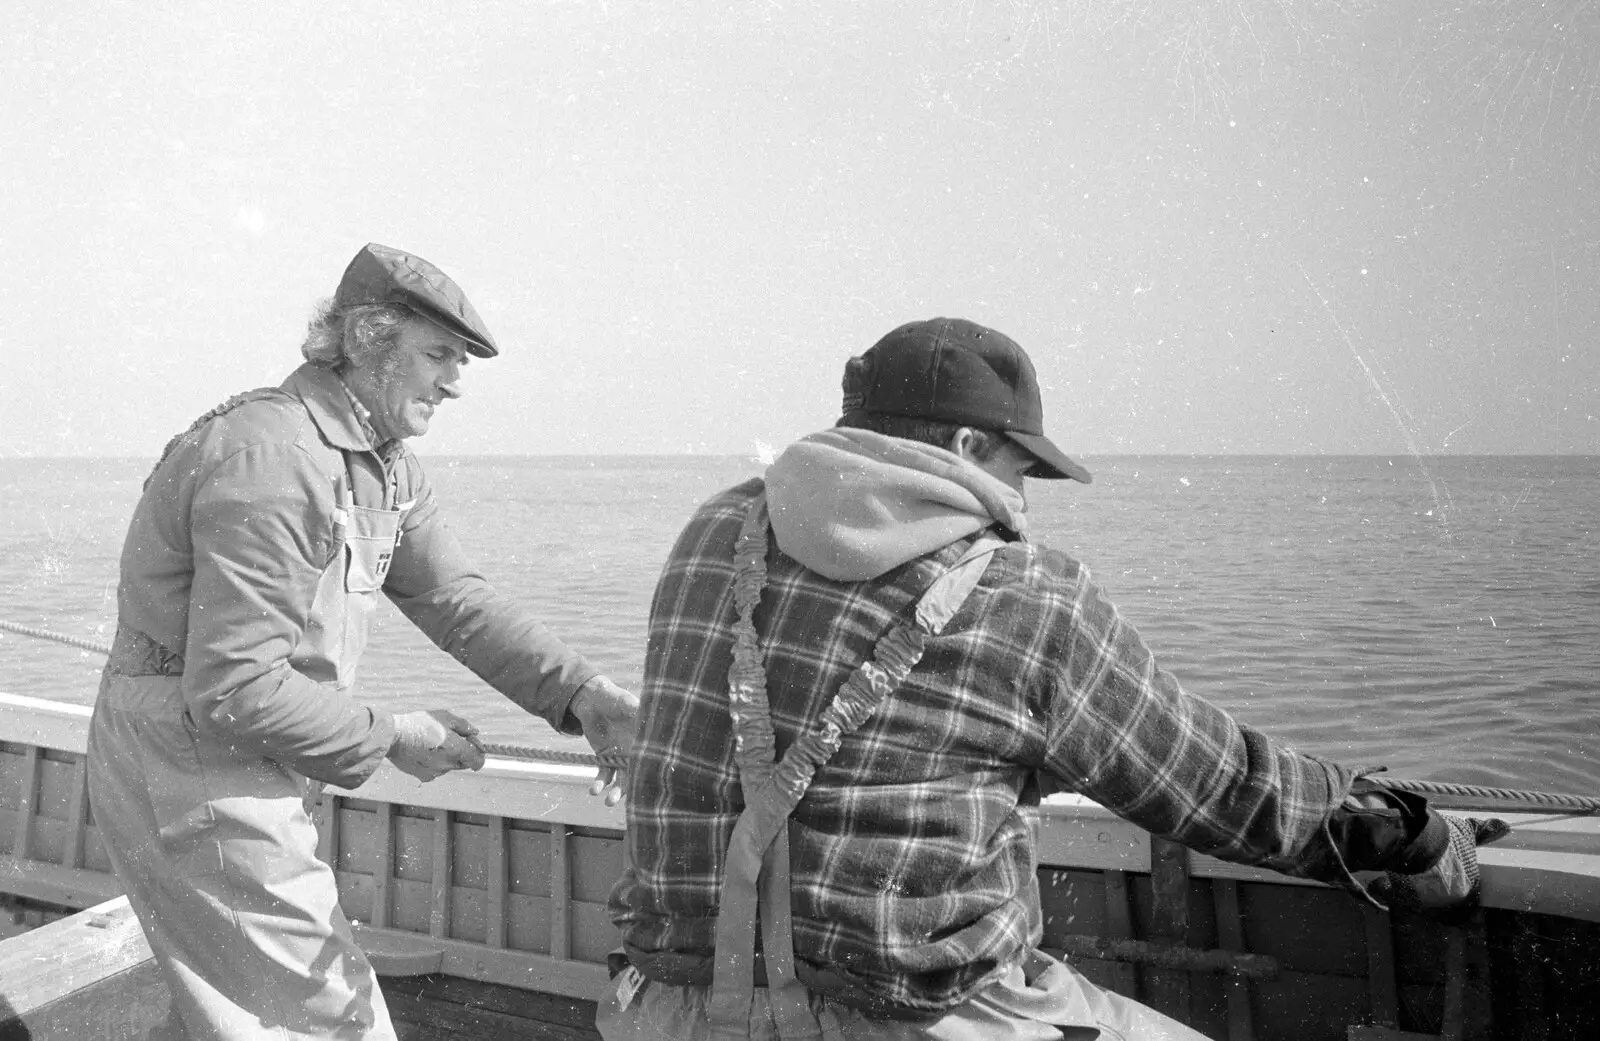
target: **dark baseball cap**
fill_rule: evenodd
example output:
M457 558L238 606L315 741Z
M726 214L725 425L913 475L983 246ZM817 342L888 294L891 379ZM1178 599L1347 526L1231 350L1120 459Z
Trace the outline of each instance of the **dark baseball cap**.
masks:
M439 269L424 259L387 246L369 243L358 252L345 271L334 297L335 309L374 304L398 304L408 307L466 341L470 352L478 357L491 358L498 355L498 348L482 320L459 287Z
M845 374L845 419L858 412L906 416L1001 432L1033 455L1038 463L1026 476L1050 479L1071 479L1090 484L1091 473L1065 455L1044 435L1042 405L1038 381L1031 361L1019 345L1001 333L963 319L937 318L904 324L883 337L861 357L852 359Z

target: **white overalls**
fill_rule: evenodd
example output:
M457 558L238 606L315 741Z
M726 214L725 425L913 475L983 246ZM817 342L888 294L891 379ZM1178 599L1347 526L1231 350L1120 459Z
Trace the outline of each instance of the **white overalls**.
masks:
M187 710L182 690L182 659L139 633L121 630L104 673L89 735L90 793L99 836L136 912L172 992L173 1014L165 1029L169 1036L229 1040L327 1038L385 1041L396 1036L376 978L340 910L334 872L316 856L317 833L307 811L320 787L290 768L200 732ZM314 678L350 688L367 638L368 621L393 556L408 503L375 508L356 507L342 490L334 525L344 522L343 545L321 575L307 629L292 664Z

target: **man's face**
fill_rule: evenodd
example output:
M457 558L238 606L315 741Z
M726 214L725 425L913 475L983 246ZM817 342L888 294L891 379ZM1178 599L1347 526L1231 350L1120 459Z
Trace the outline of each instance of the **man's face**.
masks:
M463 340L419 316L402 325L392 348L378 356L372 363L352 370L350 382L357 396L370 411L372 424L380 437L402 439L426 434L436 407L444 400L460 398L459 377L469 358Z

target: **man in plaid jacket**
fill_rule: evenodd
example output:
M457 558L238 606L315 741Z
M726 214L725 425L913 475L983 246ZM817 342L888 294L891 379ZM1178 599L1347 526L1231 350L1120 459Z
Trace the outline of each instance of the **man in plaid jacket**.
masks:
M627 867L610 898L629 964L598 1016L605 1037L1051 1038L1074 1026L1125 1038L1200 1038L1188 1028L1093 983L1038 951L1042 922L1029 817L1042 784L1083 794L1145 829L1215 857L1330 882L1372 900L1351 872L1384 871L1380 896L1439 908L1476 895L1476 845L1503 832L1503 824L1442 818L1417 797L1387 791L1340 766L1285 748L1179 686L1075 559L1027 540L1023 478L1091 480L1045 436L1038 383L1028 356L1010 338L967 321L941 318L900 326L846 367L844 414L837 426L791 445L764 475L721 493L697 510L675 544L654 595L639 724L627 781ZM924 625L932 601L949 601L946 617Z

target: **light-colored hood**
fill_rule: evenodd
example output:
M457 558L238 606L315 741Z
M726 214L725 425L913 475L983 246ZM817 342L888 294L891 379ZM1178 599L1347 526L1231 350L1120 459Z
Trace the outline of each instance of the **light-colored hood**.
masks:
M1017 534L1026 531L1025 504L1022 495L972 463L945 449L857 429L834 428L807 436L789 447L767 470L765 480L771 526L781 550L807 568L835 581L865 581L997 522Z

